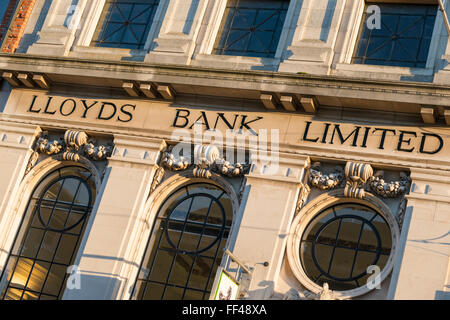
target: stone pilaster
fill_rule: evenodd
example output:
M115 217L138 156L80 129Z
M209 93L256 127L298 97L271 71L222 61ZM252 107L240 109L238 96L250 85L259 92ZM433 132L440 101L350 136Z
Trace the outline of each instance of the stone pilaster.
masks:
M129 137L115 134L114 139L115 148L112 155L108 160L108 166L88 225L85 232L85 236L79 250L75 264L79 267L81 278L81 289L66 290L63 299L105 299L109 300L120 299L120 289L134 279L124 279L121 275L121 271L128 262L125 258L130 240L133 236L132 230L136 223L146 223L139 217L149 193L157 167L156 162L165 143L161 140Z
M193 52L195 48L195 43L207 5L209 0L168 0L166 13L159 32L155 40L155 44L150 53L146 56L145 61L153 63L166 63L189 64Z
M41 131L39 127L32 125L18 124L0 120L0 208L0 221L10 206L14 205L14 196L24 175L28 162L32 153L32 146L35 138Z
M27 53L34 54L54 56L67 56L73 43L78 26L79 20L88 2L87 0L79 0L75 5L72 0L61 0L59 1L53 1L48 12L42 29L39 33L39 40L28 49Z
M280 154L278 166L273 170L252 157L252 166L247 177L246 188L241 206L243 213L238 234L232 251L243 263L254 269L248 293L248 299L267 299L272 295L278 278L284 255L290 224L297 209L298 199L305 173L305 168L309 167L309 157Z
M410 193L407 197L407 205L401 235L399 249L394 265L388 298L401 300L408 299L450 299L449 283L450 231L450 173L431 170L413 169L411 173L412 184Z
M291 30L295 30L290 44L284 54L284 60L279 67L279 71L286 72L301 72L319 74L328 74L334 54L334 50L346 2L346 0L304 0L296 2L299 12L298 19L292 22Z

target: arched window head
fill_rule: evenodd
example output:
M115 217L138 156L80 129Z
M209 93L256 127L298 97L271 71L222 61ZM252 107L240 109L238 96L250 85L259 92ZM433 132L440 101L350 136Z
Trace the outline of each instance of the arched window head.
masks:
M188 300L208 299L214 279L217 268L220 264L223 252L230 230L233 214L231 199L225 191L213 184L197 183L181 187L169 196L159 210L153 228L135 286L136 299L158 299L171 300L190 299Z
M92 174L84 168L75 166L61 168L52 172L42 179L33 191L14 242L13 247L1 276L1 298L9 300L48 299L60 299L64 292L67 277L75 258L87 220L95 200L96 190Z

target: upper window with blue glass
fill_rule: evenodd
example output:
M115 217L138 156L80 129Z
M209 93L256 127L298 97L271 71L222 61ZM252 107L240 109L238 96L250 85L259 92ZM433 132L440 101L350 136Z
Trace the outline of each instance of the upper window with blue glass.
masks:
M424 68L426 64L436 17L437 9L437 5L415 5L378 3L380 20L378 24L373 22L378 18L373 16L376 13L366 12L363 17L361 28L355 53L353 59L353 63L378 65L400 66L405 67Z
M214 50L214 54L225 55L244 56L273 58L277 48L289 4L289 0L260 0L256 1L248 0L228 0L227 5L217 41Z
M143 49L148 36L157 7L160 0L108 0L106 3L93 38L92 45L101 47L127 48L132 49Z

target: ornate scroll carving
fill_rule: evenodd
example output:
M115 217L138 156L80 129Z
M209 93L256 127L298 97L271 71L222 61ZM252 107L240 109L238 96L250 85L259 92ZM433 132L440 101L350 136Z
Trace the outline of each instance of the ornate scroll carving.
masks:
M407 202L406 198L402 198L402 199L399 204L397 212L397 220L400 230L402 229L403 221L404 223L404 218L406 207Z
M165 166L168 169L174 171L179 171L188 169L192 165L194 165L193 174L195 177L210 178L213 172L224 175L228 177L237 177L242 176L249 170L249 165L239 163L233 164L220 157L219 149L215 146L209 145L195 145L194 150L195 165L190 158L181 156L177 158L172 152L172 148L170 148L165 151L161 160L161 165Z
M33 151L30 157L25 171L25 175L33 168L37 161L39 157L39 153L37 151Z
M165 171L163 167L158 167L158 168L155 173L153 179L150 189L150 193L154 193L153 192L157 187L160 183L161 182L164 175Z
M302 184L301 187L297 201L296 205L295 214L296 215L297 215L306 202L310 192L310 187L306 184Z
M393 198L397 197L406 193L409 187L410 179L404 172L400 172L400 181L395 181L385 182L384 177L384 171L377 171L368 181L371 190L380 196L386 198Z
M359 198L362 199L365 194L364 188L365 184L372 175L373 171L372 167L368 164L352 162L347 162L345 169L345 173L347 182L344 191L344 196L347 197Z
M332 173L326 174L321 171L321 162L316 162L312 164L310 169L309 182L312 186L321 190L327 190L332 189L340 185L344 177L342 168L336 165L336 172Z
M57 140L50 141L48 137L48 132L46 131L42 132L38 139L37 139L33 153L27 166L26 173L28 173L33 167L39 158L39 154L54 155L62 153L62 160L80 161L80 155L83 155L95 161L103 160L112 154L112 145L96 145L96 140L89 140L88 136L85 132L72 130L67 130L64 135L65 136Z
M239 191L239 201L242 201L243 195L245 190L247 179L245 176L242 180L241 185Z

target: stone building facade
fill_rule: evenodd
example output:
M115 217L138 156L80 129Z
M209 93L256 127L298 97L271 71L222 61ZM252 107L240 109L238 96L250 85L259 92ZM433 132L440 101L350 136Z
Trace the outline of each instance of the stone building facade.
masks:
M239 299L449 299L450 295L450 46L445 20L438 0L90 0L2 0L0 125L0 290L2 299L211 299L222 269L240 281ZM446 0L442 5L450 13Z

